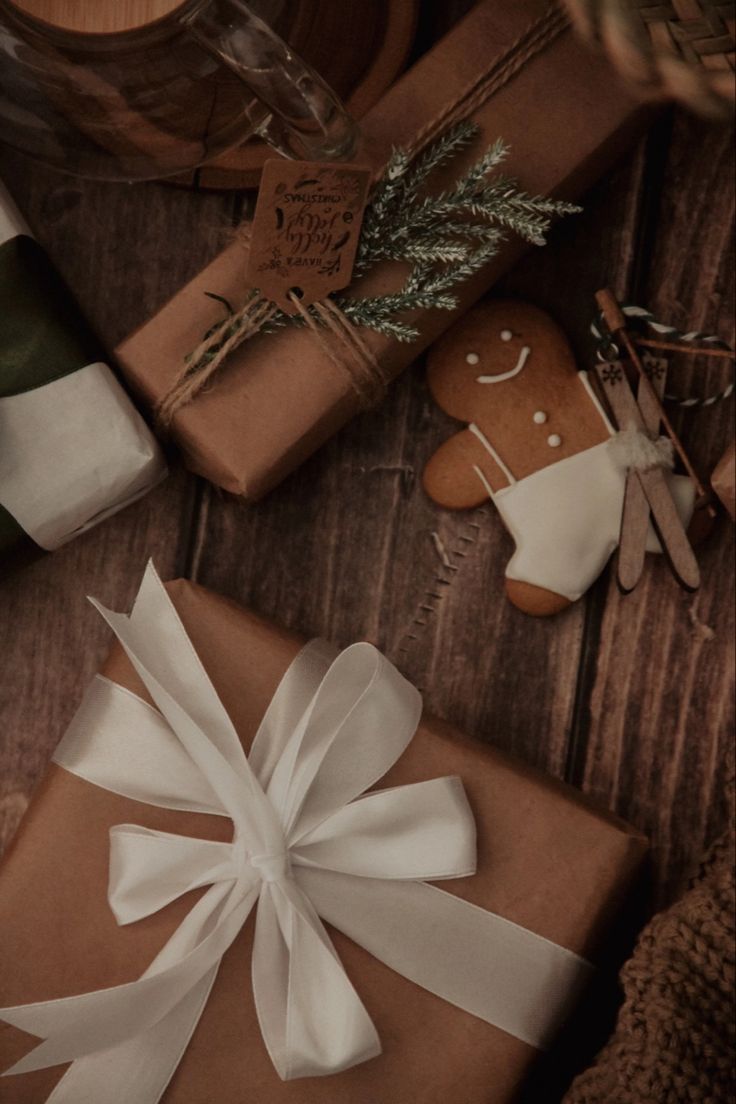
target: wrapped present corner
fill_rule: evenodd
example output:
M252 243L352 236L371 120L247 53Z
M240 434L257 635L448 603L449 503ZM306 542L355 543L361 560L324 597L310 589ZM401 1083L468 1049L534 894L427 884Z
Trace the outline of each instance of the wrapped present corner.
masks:
M0 557L17 558L26 547L52 550L143 495L167 474L158 444L106 362L104 354L43 248L35 241L4 187L0 182Z
M360 643L339 654L321 641L304 646L295 636L190 583L179 582L164 589L150 568L130 616L101 611L120 639L73 719L0 871L0 1064L0 1101L76 1103L189 1104L371 1104L417 1100L430 1104L504 1104L510 1102L541 1047L549 1045L590 972L589 964L644 854L644 838L618 820L595 811L572 790L538 775L421 712L420 696L376 649Z
M437 185L448 185L499 137L511 150L503 169L528 192L571 201L581 194L643 128L650 114L625 91L609 63L578 42L559 3L548 0L480 0L462 21L393 86L361 122L364 138L363 161L382 169L394 147L411 148L441 134L451 123L466 118L478 125L478 137ZM376 366L373 393L366 396L364 382L339 355L330 356L309 331L293 328L249 339L232 352L206 389L176 413L170 428L190 468L230 491L254 500L266 493L373 399L500 277L524 251L525 244L510 234L490 263L459 288L456 310L420 309L411 320L421 336L407 344L361 325L358 332ZM132 387L153 410L165 400L188 358L223 316L223 299L236 309L247 300L247 242L235 241L117 349L118 360ZM395 293L405 275L400 265L381 262L353 283L347 294L357 298Z

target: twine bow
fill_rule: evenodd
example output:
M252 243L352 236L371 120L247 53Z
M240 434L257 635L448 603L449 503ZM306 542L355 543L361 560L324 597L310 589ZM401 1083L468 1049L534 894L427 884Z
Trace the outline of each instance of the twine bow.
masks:
M192 353L167 392L157 406L156 417L160 428L168 430L177 411L197 397L215 375L225 360L244 342L265 328L278 312L278 307L254 289L242 307L211 328L200 344ZM308 330L326 356L339 370L348 372L361 407L367 409L377 404L384 394L389 379L357 328L332 299L326 298L311 304L312 314L292 292L288 297Z

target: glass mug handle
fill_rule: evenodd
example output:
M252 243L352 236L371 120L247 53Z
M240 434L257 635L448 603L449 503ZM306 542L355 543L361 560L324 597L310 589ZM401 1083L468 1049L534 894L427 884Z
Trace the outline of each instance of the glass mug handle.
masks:
M293 53L284 41L240 0L210 0L183 17L188 29L200 44L237 74L259 101L255 108L259 117L253 119L255 131L277 150L288 157L301 160L347 160L354 154L358 129L336 95L310 67Z

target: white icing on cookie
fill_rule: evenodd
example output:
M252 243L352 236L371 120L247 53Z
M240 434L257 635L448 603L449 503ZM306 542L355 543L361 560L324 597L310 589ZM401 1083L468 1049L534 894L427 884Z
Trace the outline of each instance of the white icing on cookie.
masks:
M590 382L588 371L578 371L578 377L583 384L589 396L606 427L611 436L615 435L616 431L601 404Z
M506 569L507 578L529 583L564 596L573 601L580 597L598 576L618 543L626 479L626 474L611 455L609 440L551 464L496 492L492 498L517 547ZM665 473L683 523L687 525L692 514L694 499L693 486L688 478ZM650 551L662 551L651 527L646 549Z
M540 425L544 424L547 420L547 412L539 410L535 412L533 416L533 420L535 424Z
M495 493L483 471L478 465L473 465L473 469L483 485L486 492L491 500L495 500Z
M555 448L559 447L562 442L562 438L557 434L552 434L547 438L547 442L550 447Z
M513 332L507 329L503 329L500 334L501 340L505 342L512 340L513 336Z
M523 369L531 353L531 348L528 346L523 346L521 350L515 367L509 371L495 375L482 375L477 378L477 382L484 384L492 383L498 383L512 378L518 375Z
M478 354L474 352L469 352L465 358L467 364L473 365L477 365L480 359Z
M516 482L515 478L510 470L478 426L474 423L470 423L468 427L470 431L474 434L484 447L511 484ZM485 478L481 473L481 478L488 490L489 488ZM493 497L493 492L489 490L491 497ZM475 471L480 471L476 466Z

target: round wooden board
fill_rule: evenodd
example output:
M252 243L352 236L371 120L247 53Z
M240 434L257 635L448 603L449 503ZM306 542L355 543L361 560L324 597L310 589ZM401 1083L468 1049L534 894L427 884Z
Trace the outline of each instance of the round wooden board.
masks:
M11 4L43 23L80 33L97 34L116 33L142 27L163 18L182 5L183 0L97 0L81 4L78 0L8 0Z
M351 114L358 120L379 99L403 68L413 42L418 12L419 0L303 0L288 0L270 21L275 31L326 80L342 98ZM240 189L258 186L262 165L269 155L269 148L260 140L251 140L174 182L192 187L214 189ZM268 13L267 0L250 4L258 12Z

